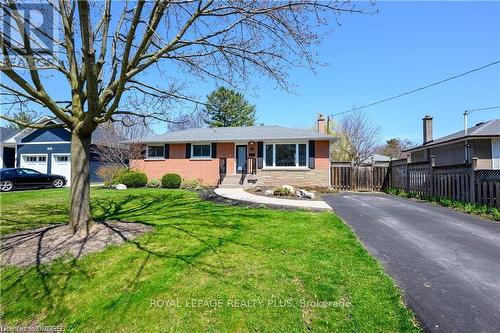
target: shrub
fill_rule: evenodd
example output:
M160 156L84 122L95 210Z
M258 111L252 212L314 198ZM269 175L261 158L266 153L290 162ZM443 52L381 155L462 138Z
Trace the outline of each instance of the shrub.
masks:
M161 183L160 180L153 178L149 180L146 186L149 188L159 188L161 187Z
M182 181L180 187L180 188L193 191L198 191L202 189L203 189L202 180L198 178L193 178L195 179L182 179Z
M97 169L96 174L101 178L102 178L106 187L111 187L111 185L115 182L113 181L122 174L126 169L121 165L105 165L101 166Z
M142 187L146 186L147 182L147 177L144 173L140 172L132 171L127 171L119 176L118 181L120 183L125 185L129 188L135 188Z
M161 181L162 187L171 189L180 188L182 180L180 176L178 174L172 173L168 173L163 176Z
M384 190L385 193L402 197L407 198L416 198L436 203L445 207L448 207L462 211L466 213L484 216L488 218L492 219L496 221L500 221L500 209L481 204L466 203L461 201L444 198L434 197L426 195L421 195L414 192L406 192L398 189L392 188L388 188Z
M292 190L291 192L290 189L286 187L278 187L273 190L273 195L276 196L293 196Z

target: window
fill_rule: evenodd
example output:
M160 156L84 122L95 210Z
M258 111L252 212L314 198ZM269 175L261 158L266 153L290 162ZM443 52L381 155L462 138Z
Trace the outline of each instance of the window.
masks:
M46 160L46 156L40 155L42 156L26 156L24 157L26 162L45 162Z
M265 166L273 167L273 152L274 146L272 145L266 145L266 148L265 153L266 151L265 160L266 161Z
M164 158L164 146L162 145L160 146L148 146L147 153L148 151L147 156L149 158Z
M296 164L296 145L294 144L276 144L275 147L276 152L275 159L275 166L282 166L286 167L291 166L295 166Z
M308 162L307 155L308 153L307 144L303 143L294 143L292 144L265 144L265 164L264 162L265 167L308 167Z
M192 157L195 158L210 158L211 156L211 145L209 144L205 144L201 145L192 145Z
M69 160L69 156L56 156L55 159L56 162L68 162Z
M303 167L307 166L307 148L306 144L299 144L298 146L299 150L298 163L299 166L303 166Z
M23 175L39 175L40 173L40 172L30 169L19 169L17 170L18 174Z

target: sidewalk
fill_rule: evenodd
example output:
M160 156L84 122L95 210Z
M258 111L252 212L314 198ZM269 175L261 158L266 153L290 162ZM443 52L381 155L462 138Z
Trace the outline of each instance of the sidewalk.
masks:
M292 207L313 209L320 210L333 210L326 202L317 200L316 201L310 200L303 200L283 199L279 198L256 195L247 192L240 188L217 188L213 191L218 195L225 198L234 200L254 203L271 205Z

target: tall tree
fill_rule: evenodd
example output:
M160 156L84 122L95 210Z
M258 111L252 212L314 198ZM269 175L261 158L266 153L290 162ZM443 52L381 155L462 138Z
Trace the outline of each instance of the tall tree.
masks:
M13 119L17 120L17 122L9 122L8 127L15 129L20 130L25 128L26 127L20 124L26 123L27 124L34 122L36 119L36 114L33 113L22 109L12 113L10 116Z
M409 148L415 144L407 139L393 138L388 140L387 140L385 144L379 147L377 147L376 152L394 158L405 158L403 151Z
M380 136L380 127L371 120L363 111L355 110L345 115L337 124L335 130L336 136L339 138L333 148L338 150L339 155L343 157L357 165L359 165L363 159L373 154Z
M226 127L249 126L254 126L256 121L255 110L255 105L250 104L241 93L235 91L224 87L220 87L207 96L206 107L207 119L206 123L212 127Z
M207 78L234 87L245 85L253 73L266 76L286 90L290 87L286 72L295 66L306 66L312 69L316 66L315 49L322 36L311 28L326 24L344 12L365 12L365 8L357 9L353 2L305 0L281 1L228 1L198 0L118 1L62 0L36 4L52 14L49 23L40 25L26 21L35 15L21 15L26 8L23 1L6 0L2 2L2 24L11 28L0 30L0 45L3 58L1 69L4 76L0 84L3 100L10 98L12 103L30 103L60 119L60 123L71 130L71 181L69 223L74 231L88 228L92 221L90 205L89 161L91 137L98 125L115 119L122 114L165 121L169 120L168 111L174 101L199 103L185 92L186 83ZM26 123L1 114L2 118L26 127L41 128L62 126L58 123L42 124ZM40 46L41 40L57 48L57 52L45 52ZM55 31L46 30L54 21ZM35 4L29 3L31 11Z

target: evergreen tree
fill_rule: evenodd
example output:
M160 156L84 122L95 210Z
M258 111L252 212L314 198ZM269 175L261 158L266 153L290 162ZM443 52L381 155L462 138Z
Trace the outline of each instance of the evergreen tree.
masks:
M23 110L19 110L19 111L13 113L11 116L12 119L17 120L21 123L31 123L35 122L36 118L36 115ZM9 122L7 126L14 129L21 130L25 128L24 126L17 124L19 123Z
M249 126L254 126L256 121L255 110L255 105L250 104L241 93L235 91L224 87L220 87L207 96L206 109L207 119L206 123L211 127L226 127Z

